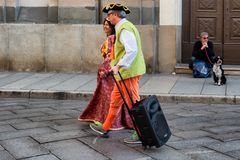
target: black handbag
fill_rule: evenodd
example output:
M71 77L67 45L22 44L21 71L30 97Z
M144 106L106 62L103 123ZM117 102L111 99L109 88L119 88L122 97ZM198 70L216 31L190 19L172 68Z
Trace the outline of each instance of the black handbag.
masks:
M142 143L143 147L147 148L147 146L151 147L154 146L158 148L159 147L165 144L169 139L171 135L171 132L164 115L159 102L156 96L154 95L149 96L141 100L134 103L132 98L126 86L120 73L118 73L127 91L129 97L130 97L132 104L132 108L130 109L126 102L126 101L122 92L113 74L112 75L115 82L121 95L121 96L133 122L134 127Z

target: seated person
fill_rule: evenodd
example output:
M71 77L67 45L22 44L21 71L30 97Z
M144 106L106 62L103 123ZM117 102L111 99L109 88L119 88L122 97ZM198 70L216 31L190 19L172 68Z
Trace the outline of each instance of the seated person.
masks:
M213 45L214 44L210 41L208 41L208 33L206 32L202 32L200 35L200 40L196 42L195 42L192 53L192 61L189 66L189 68L194 70L194 65L193 63L198 61L205 62L205 66L210 70L211 70L212 66L213 57L215 56ZM207 76L202 78L210 77L212 75L210 74ZM198 77L193 76L196 78Z

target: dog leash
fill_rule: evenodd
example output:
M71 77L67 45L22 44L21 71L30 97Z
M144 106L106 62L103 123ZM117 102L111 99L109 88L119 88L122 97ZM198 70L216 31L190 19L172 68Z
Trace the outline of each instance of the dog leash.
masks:
M207 52L206 48L205 47L205 52L208 59L209 63L213 65L213 64L208 55Z

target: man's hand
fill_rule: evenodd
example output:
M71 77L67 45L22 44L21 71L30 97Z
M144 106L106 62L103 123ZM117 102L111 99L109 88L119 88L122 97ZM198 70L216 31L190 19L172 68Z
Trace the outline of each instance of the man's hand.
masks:
M116 65L117 66L112 67L110 71L111 72L115 73L113 74L118 74L118 72L120 68L120 66Z

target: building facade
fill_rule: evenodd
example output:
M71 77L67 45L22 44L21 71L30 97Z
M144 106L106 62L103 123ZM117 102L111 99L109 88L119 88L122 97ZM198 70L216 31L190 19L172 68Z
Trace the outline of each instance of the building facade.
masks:
M97 66L101 61L101 57L97 54L99 46L104 38L101 23L105 15L101 12L101 8L108 3L113 2L118 2L126 4L132 12L127 18L139 27L142 38L143 48L147 64L148 72L173 72L177 63L188 63L191 57L191 52L193 44L199 37L200 32L205 31L209 32L210 38L214 43L217 54L223 56L226 64L240 64L240 55L239 51L240 35L240 4L239 0L130 0L31 0L2 0L0 3L0 43L0 70L46 71L72 71L89 72L96 71Z

